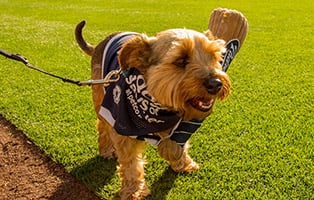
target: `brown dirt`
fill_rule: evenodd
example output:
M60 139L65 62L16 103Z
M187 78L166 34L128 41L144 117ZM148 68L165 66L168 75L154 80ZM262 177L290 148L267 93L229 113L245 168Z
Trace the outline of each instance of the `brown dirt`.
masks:
M0 115L0 200L21 200L38 199L61 200L65 199L70 200L98 200L99 198L71 175L65 172L65 170L59 165L54 162L47 156L24 135L21 131L17 130L15 126L6 121L3 116Z

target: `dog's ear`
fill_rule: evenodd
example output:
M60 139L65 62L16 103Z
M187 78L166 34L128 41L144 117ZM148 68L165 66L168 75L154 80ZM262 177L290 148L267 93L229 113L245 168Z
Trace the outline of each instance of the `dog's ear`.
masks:
M222 57L226 50L225 45L225 41L221 39L215 38L210 30L208 30L204 32L205 36L212 42L209 43L211 44L207 46L209 52L211 52L214 59L218 61L222 61Z
M154 38L150 38L143 34L141 35L136 36L128 41L124 44L123 45L119 53L118 59L121 69L124 70L128 68L133 67L137 68L140 72L144 73L151 64L150 60L152 60L150 58L152 54L152 47L151 49L152 44L155 40Z

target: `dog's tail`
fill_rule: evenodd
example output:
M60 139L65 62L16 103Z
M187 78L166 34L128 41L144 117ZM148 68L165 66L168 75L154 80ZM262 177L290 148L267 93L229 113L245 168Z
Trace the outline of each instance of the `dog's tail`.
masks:
M86 21L83 21L79 23L76 27L75 32L75 36L76 40L80 47L84 52L90 56L92 56L94 52L94 47L92 45L85 41L82 35L82 30L86 23Z

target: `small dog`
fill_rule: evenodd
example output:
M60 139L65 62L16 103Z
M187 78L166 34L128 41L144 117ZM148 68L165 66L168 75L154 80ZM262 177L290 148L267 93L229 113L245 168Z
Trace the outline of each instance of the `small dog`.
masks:
M117 158L119 164L118 172L122 182L122 187L119 194L122 199L142 199L150 193L144 178L144 160L142 154L145 149L147 141L156 145L160 156L166 159L175 172L191 172L199 168L198 164L192 160L188 153L188 140L190 136L200 125L205 118L210 115L216 100L223 100L229 95L231 84L228 76L222 69L221 64L225 42L214 38L209 30L203 33L186 29L172 29L163 31L152 37L142 34L130 32L119 32L111 34L95 47L86 42L82 35L82 30L85 25L85 20L77 25L75 32L76 39L81 49L92 57L91 63L92 67L92 79L102 79L112 70L122 69L118 80L114 81L106 86L100 85L92 85L92 91L94 107L98 117L96 126L99 133L99 150L101 155L106 158Z

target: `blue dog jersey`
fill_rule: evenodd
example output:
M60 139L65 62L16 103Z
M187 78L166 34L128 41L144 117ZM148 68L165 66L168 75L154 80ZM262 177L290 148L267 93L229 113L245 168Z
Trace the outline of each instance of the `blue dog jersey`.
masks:
M150 95L148 93L144 77L136 68L130 68L123 72L118 82L112 83L104 89L106 93L100 111L100 115L112 125L119 134L132 137L141 140L145 140L154 145L158 145L161 138L152 134L169 129L170 138L183 146L190 137L199 127L202 121L196 120L184 121L174 112L168 110L161 105ZM117 35L110 39L105 48L104 52L102 65L103 67L103 79L111 70L116 70L120 68L118 61L118 55L121 48L122 44L139 33L125 32Z

